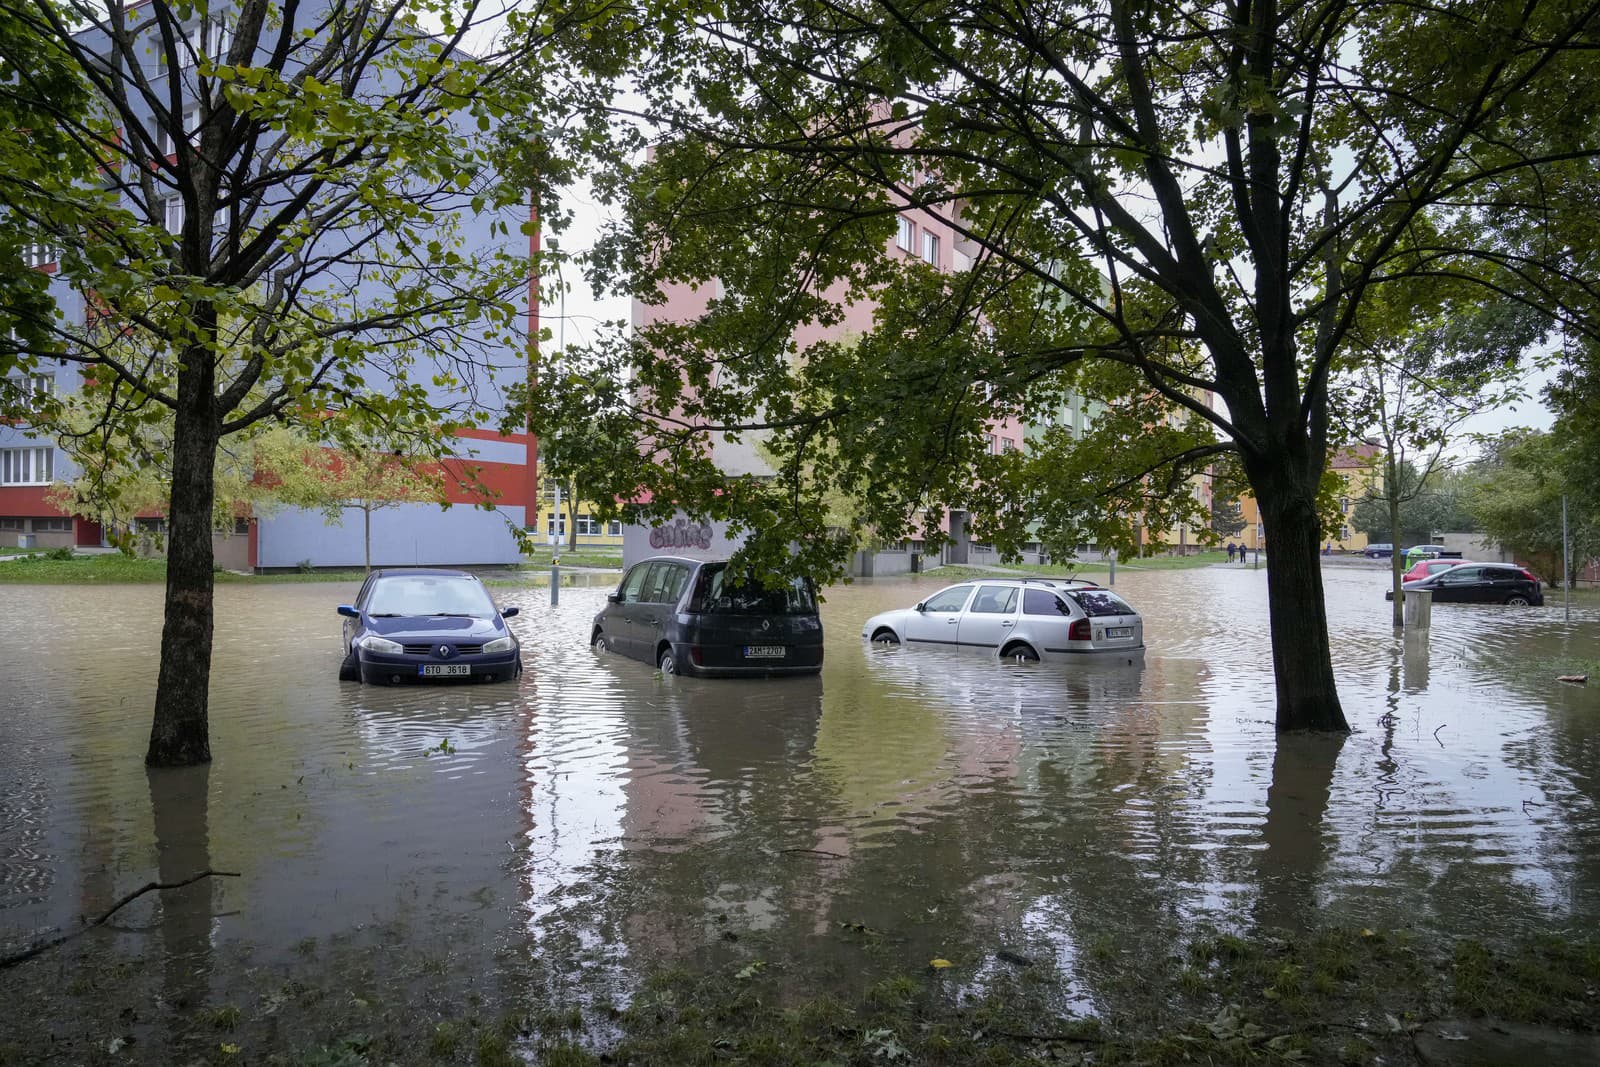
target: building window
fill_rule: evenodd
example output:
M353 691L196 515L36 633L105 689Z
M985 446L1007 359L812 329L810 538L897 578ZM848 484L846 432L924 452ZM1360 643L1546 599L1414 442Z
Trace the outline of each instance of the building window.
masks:
M939 236L925 230L923 234L923 243L922 254L924 259L931 264L937 265L939 261Z
M1348 514L1350 509L1350 503L1348 497L1340 497L1340 507L1342 513Z
M1017 451L1017 445L1015 440L1010 438L1004 438L1002 441L1002 451L1006 453Z
M546 536L562 538L566 537L566 517L564 513L558 517L554 512L546 513Z
M1340 539L1343 540L1348 540L1351 536L1350 527L1346 526L1341 528Z
M181 235L185 216L183 199L179 196L172 196L167 198L162 202L163 214L163 224L168 233L175 235Z
M200 109L196 105L185 108L182 114L182 125L186 138L193 147L197 142L196 134L199 128L200 120ZM163 156L172 157L176 155L176 143L171 129L163 127L159 133L160 150Z
M24 532L25 528L25 520L19 517L0 517L0 532Z
M73 526L72 519L68 517L53 517L51 518L36 518L32 520L33 532L38 533L71 533Z
M32 268L42 268L56 263L59 258L59 251L52 245L41 242L25 244L23 251L24 264Z
M622 535L622 523L618 520L612 520L608 526L608 533L610 536L619 537Z
M250 519L246 518L240 517L235 519L234 530L235 535L249 534Z
M49 484L53 479L53 448L49 447L20 448L0 449L0 485L28 485Z
M214 17L183 26L179 31L178 38L174 43L180 70L191 70L199 57L220 61L226 57L232 42L231 27L219 17ZM160 55L161 62L165 65L166 57L164 46L157 37L153 43Z
M8 391L14 390L24 398L50 396L55 392L54 373L37 373L11 377L5 380Z
M999 449L997 436L993 434L985 434L986 450L991 454L998 454Z
M915 247L916 228L914 223L907 218L901 216L898 220L898 229L896 241L897 247L908 252L913 251Z

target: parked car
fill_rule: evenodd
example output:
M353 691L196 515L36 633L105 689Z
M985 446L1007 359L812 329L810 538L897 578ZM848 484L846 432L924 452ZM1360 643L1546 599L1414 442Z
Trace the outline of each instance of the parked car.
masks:
M633 564L593 621L590 642L599 651L614 651L656 666L665 674L723 676L819 673L823 660L823 634L814 587L808 579L797 578L776 589L761 586L751 577L731 570L727 562L661 556Z
M1371 559L1386 559L1392 557L1395 546L1391 543L1375 543L1367 545L1363 552L1364 557Z
M1144 649L1142 617L1112 591L1093 587L1061 590L1052 580L1018 579L986 579L965 582L945 588L909 608L880 613L865 621L861 635L875 644L989 651L1001 658L1018 661L1067 660L1082 654L1138 654Z
M1402 582L1418 581L1451 568L1473 562L1457 559L1420 559L1408 570L1402 574Z
M365 580L353 605L339 605L338 612L344 619L342 637L344 656L339 672L339 680L397 684L434 681L506 681L520 676L522 668L519 643L504 621L518 614L516 606L499 610L481 581L469 572L442 569L375 570Z
M1541 606L1544 600L1540 581L1529 572L1516 565L1469 563L1450 567L1421 580L1403 583L1402 591L1429 590L1435 603L1492 603L1519 606ZM1391 590L1386 593L1386 598L1393 599Z

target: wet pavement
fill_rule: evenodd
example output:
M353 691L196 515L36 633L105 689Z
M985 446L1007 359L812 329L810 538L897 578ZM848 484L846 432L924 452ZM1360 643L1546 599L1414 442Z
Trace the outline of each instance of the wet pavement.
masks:
M1220 567L1119 573L1116 589L1145 614L1145 662L1067 669L862 645L860 621L947 585L936 577L836 586L826 598L827 662L821 678L739 682L662 677L642 664L587 649L589 623L614 577L563 591L554 610L544 589L494 589L502 603L516 605L527 670L519 685L384 689L337 682L340 585L220 585L210 768L147 773L142 765L159 641L160 587L5 587L0 729L0 947L9 952L151 880L174 881L210 867L240 874L138 899L103 928L0 975L11 1021L0 1040L73 1063L100 1056L158 1061L230 1040L218 1013L237 1008L253 1048L309 1048L399 1017L444 1019L515 1003L626 1002L641 975L667 968L725 968L760 960L797 993L848 988L943 957L972 986L1023 958L1060 969L1076 1007L1106 1010L1105 971L1168 955L1197 930L1299 929L1334 923L1496 939L1591 929L1600 917L1599 692L1554 681L1595 664L1600 611L1437 606L1426 646L1390 634L1382 570L1330 567L1324 575L1349 739L1274 738L1263 569Z

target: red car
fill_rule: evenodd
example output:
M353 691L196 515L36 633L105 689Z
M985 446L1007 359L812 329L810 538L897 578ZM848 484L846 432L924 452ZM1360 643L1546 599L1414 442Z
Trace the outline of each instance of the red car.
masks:
M1417 581L1453 567L1475 562L1459 559L1425 559L1418 562L1402 575L1402 582Z

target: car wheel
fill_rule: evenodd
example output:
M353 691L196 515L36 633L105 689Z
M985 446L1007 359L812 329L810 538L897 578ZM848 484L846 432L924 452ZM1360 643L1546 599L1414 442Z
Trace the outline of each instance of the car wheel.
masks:
M1506 599L1505 604L1509 606L1530 606L1530 600L1525 596L1518 594L1510 596Z
M663 675L674 675L678 673L674 652L668 647L662 650L658 659L658 667Z
M603 631L596 631L591 643L594 651L602 653L610 651L610 646L608 638Z
M880 630L873 634L871 640L874 645L879 645L885 647L890 647L899 646L901 643L897 635L891 630L886 628Z
M1007 647L1004 651L1001 658L1016 663L1030 663L1039 661L1039 656L1030 646L1020 643Z
M358 659L352 650L344 657L339 668L338 677L340 681L361 681L361 677Z

